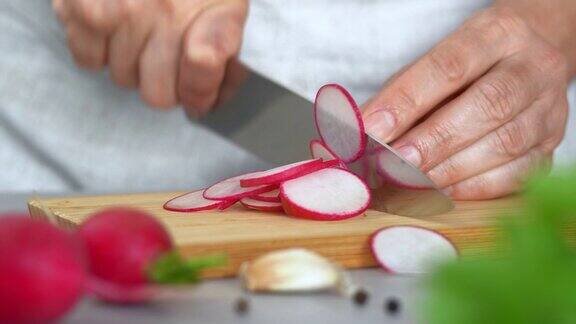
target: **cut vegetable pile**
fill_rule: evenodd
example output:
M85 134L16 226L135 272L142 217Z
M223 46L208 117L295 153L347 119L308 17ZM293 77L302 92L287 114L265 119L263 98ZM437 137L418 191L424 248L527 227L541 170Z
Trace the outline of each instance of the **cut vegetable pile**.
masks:
M363 162L361 158L366 150L367 140L360 111L349 93L340 85L330 84L321 88L318 92L314 106L314 115L316 127L321 140L311 140L310 145L312 159L293 163L267 170L236 176L219 182L205 189L195 191L173 198L164 205L165 210L181 212L193 212L218 209L223 210L239 202L244 208L268 212L285 212L291 216L315 220L341 220L360 215L369 207L371 199L370 191L363 178Z

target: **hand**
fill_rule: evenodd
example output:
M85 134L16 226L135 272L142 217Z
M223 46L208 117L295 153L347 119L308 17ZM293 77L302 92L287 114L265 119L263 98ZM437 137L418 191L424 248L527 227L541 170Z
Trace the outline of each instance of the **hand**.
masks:
M90 69L99 69L109 65L111 78L119 85L127 87L138 87L145 102L154 107L165 108L181 103L187 107L188 112L197 116L205 114L217 103L230 96L234 89L242 82L245 72L235 58L239 50L247 12L248 0L53 0L53 6L59 18L66 27L69 47L78 65Z
M393 145L404 157L427 173L435 183L456 199L487 199L505 195L518 190L524 177L535 169L550 165L553 151L562 140L566 123L568 106L566 96L570 68L565 53L553 45L540 33L531 28L529 20L510 7L497 4L469 19L464 25L421 58L393 77L383 89L365 105L363 113L368 133L388 142L393 141ZM514 0L510 3L525 3L530 1Z

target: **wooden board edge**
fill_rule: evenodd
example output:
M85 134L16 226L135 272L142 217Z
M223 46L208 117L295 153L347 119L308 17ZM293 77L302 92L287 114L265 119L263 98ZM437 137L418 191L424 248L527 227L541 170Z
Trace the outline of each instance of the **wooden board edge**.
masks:
M76 228L77 225L61 216L56 212L54 212L47 207L40 201L36 199L28 200L27 206L28 205L29 214L32 219L45 220L62 227L67 228Z

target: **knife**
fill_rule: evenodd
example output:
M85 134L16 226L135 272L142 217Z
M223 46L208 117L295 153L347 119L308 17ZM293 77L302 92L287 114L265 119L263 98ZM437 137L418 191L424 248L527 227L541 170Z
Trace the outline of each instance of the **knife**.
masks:
M236 97L199 122L264 160L274 164L284 164L310 158L309 141L318 137L313 120L312 105L309 101L281 86L253 72L249 80L241 88ZM372 191L372 209L402 216L421 217L447 212L454 207L450 198L441 192L433 182L422 172L400 156L395 150L368 133L368 142L366 152L355 165L361 164L362 172ZM411 186L394 180L400 177L407 179L419 186ZM381 172L383 160L394 168L386 168L385 177Z

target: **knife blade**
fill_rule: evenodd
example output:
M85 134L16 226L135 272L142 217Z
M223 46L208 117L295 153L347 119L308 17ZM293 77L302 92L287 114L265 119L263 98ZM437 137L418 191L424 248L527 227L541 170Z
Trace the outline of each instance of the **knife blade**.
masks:
M312 104L307 100L285 88L257 74L253 74L249 80L241 88L235 98L204 119L199 122L272 164L284 164L310 158L309 141L319 137L314 126ZM395 150L368 133L368 142L365 154L354 164L350 166L354 172L364 177L372 191L372 209L403 216L420 217L447 212L454 207L450 198L442 193L432 181L422 172L400 156ZM410 180L408 184L396 180L401 178ZM419 186L409 186L416 182ZM386 167L393 164L393 168ZM383 160L387 165L382 165Z

